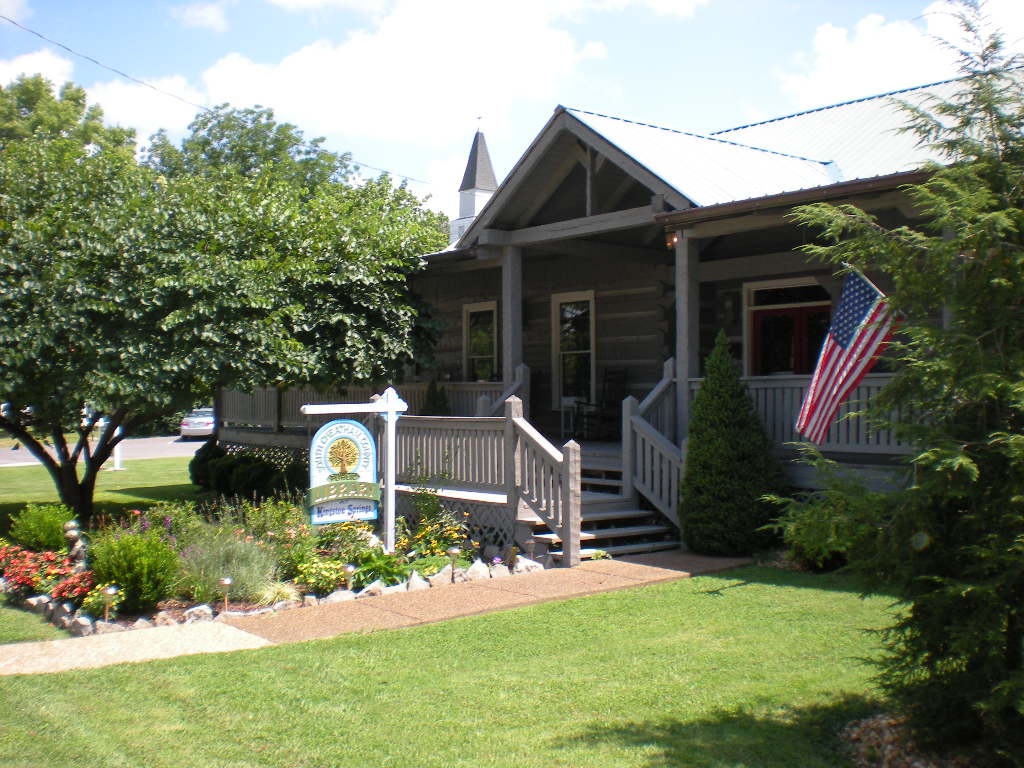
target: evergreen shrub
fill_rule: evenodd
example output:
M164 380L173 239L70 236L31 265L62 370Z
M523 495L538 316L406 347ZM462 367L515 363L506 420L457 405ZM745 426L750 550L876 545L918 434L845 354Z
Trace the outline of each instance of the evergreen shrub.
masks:
M762 496L780 492L786 487L780 465L771 452L772 445L730 355L727 337L720 330L713 350L707 359L704 381L692 405L689 439L681 492L680 511L683 539L694 552L713 555L747 555L770 547L777 542L777 534L764 528L772 519L773 507Z
M209 471L210 462L226 455L226 451L218 444L215 436L211 436L196 452L189 464L190 479L192 483L199 486L205 490L211 490L212 486Z
M178 578L179 562L177 554L155 528L144 532L123 531L119 530L100 536L91 549L91 563L98 583L112 582L120 587L124 595L123 610L128 613L140 613L154 608L158 602L171 596Z

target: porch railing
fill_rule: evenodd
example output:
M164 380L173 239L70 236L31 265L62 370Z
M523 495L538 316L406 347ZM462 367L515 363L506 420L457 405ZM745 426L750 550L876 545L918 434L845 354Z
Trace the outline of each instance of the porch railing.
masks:
M301 405L343 402L365 402L380 389L371 385L352 385L322 390L305 387L290 389L261 388L249 393L222 389L218 401L218 418L226 425L241 425L274 431L316 425L329 417L307 417L300 412ZM449 401L452 415L466 417L500 415L507 392L502 382L441 382ZM428 382L411 382L397 385L412 414L420 414L425 404ZM529 369L525 366L522 380L518 371L516 380L508 392L528 394L529 380Z
M402 416L397 423L397 461L400 481L410 483L439 479L445 483L468 489L502 492L506 490L505 463L505 418Z
M683 450L675 443L675 392L674 359L670 358L664 364L662 378L651 392L640 403L631 395L623 401L622 415L623 455L623 491L628 497L640 492L664 515L678 527L678 493L684 458Z
M486 404L481 400L478 411L478 415L498 416L503 413L506 401L511 397L518 397L522 404L524 413L524 417L528 418L528 412L530 396L530 368L524 364L520 364L515 369L512 384L490 404L488 412L484 414L479 412Z
M820 447L826 451L849 453L900 454L908 450L907 446L895 439L890 431L871 430L865 419L848 415L863 409L892 379L892 374L868 374L841 407L824 443ZM794 428L811 376L788 376L745 377L744 381L771 439L777 444L804 440ZM702 384L703 379L690 379L689 385L691 401Z
M518 510L520 502L524 504L562 541L562 565L571 567L580 564L580 538L582 511L581 492L581 452L578 444L570 439L560 452L523 417L522 402L515 395L505 401L506 476L508 488L508 503L511 509Z

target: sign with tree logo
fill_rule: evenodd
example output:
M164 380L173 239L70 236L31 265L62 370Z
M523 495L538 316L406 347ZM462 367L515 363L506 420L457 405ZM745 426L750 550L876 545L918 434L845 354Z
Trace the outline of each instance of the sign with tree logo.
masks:
M362 423L349 419L339 419L328 422L315 433L310 446L310 489L307 494L306 503L313 526L340 522L377 519L381 490L377 475L377 447L373 436Z

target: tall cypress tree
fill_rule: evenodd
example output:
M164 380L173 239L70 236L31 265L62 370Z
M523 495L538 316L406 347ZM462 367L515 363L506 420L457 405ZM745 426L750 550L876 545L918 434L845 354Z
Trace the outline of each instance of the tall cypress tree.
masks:
M887 634L881 681L923 736L935 741L979 741L1005 756L1009 764L1024 765L1024 86L1023 59L1005 55L999 35L988 35L976 2L963 2L962 27L974 45L960 48L963 80L956 96L910 110L909 130L944 158L928 180L905 190L924 218L918 225L887 228L854 206L811 205L797 211L798 220L820 231L832 244L806 248L811 254L833 263L886 271L894 281L888 302L905 317L894 349L899 366L894 380L873 403L869 415L912 447L913 485L867 520L875 533L870 547L850 564L882 578L887 594L895 590L904 607ZM995 765L1000 758L991 754L984 764Z
M772 445L731 356L726 335L720 330L713 351L707 359L704 382L692 405L690 430L681 495L681 515L683 540L695 552L718 555L746 555L771 546L776 539L773 533L761 530L775 515L774 508L760 499L764 494L781 492L785 485L779 461L770 453Z

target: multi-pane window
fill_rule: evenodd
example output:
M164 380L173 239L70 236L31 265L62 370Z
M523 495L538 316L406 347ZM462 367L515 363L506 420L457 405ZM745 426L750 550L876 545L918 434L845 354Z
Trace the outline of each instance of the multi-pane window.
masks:
M559 409L569 406L576 402L593 400L593 378L594 321L592 292L556 295L552 298L554 347L554 390L556 394L554 406Z
M495 302L485 302L477 304L466 305L463 312L464 322L464 364L466 381L488 381L498 378L497 351L497 323Z

